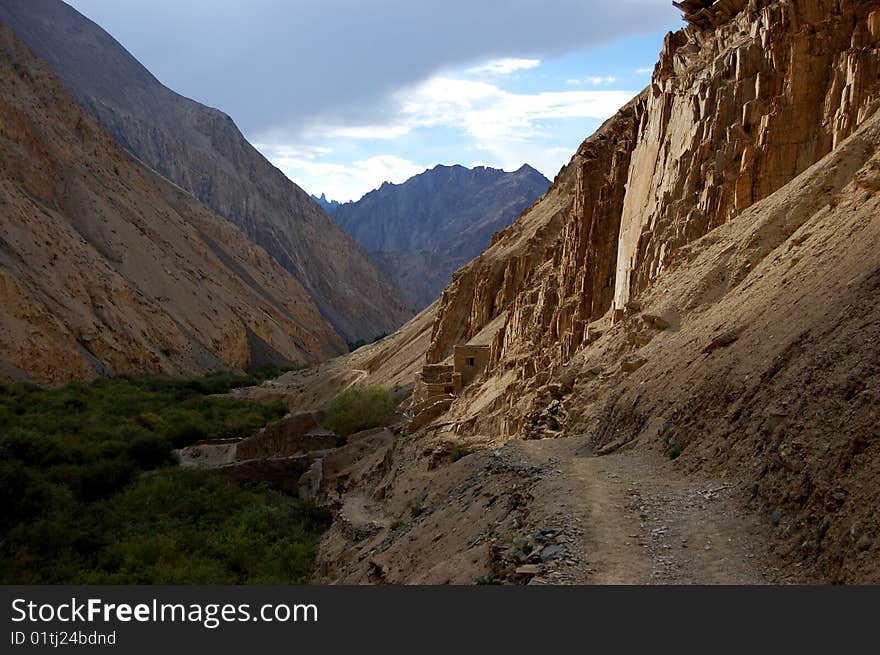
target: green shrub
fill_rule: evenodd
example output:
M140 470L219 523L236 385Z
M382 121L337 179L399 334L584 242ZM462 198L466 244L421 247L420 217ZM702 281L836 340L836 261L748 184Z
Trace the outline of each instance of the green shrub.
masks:
M362 338L352 342L347 342L348 348L349 348L349 352L353 352L358 349L366 345L367 341Z
M327 410L325 422L326 426L339 435L347 436L360 431L383 425L391 415L392 407L390 396L387 390L378 386L369 386L365 387L355 386L343 392L332 401Z
M152 432L159 430L163 425L163 421L160 416L153 412L145 412L136 417L135 422L140 426Z
M297 367L289 366L265 365L256 368L250 371L249 375L257 381L260 382L271 379L277 378L286 373L294 370L298 370Z
M453 463L474 452L474 450L467 446L455 446L446 458L449 463Z
M174 461L171 455L171 445L166 439L158 435L150 434L136 437L127 445L128 456L142 469L147 470L160 467L164 464L170 464Z
M168 412L166 427L161 433L169 439L174 448L186 447L211 436L211 431L208 421L201 414L180 409L176 409Z
M32 385L0 385L0 531L0 583L227 583L299 583L308 580L320 532L330 523L326 511L311 505L299 505L285 495L262 488L237 488L206 472L183 471L169 465L174 462L173 449L207 437L242 436L285 414L286 408L280 403L267 404L214 395L251 378L225 373L189 380L158 376L127 376L49 390Z

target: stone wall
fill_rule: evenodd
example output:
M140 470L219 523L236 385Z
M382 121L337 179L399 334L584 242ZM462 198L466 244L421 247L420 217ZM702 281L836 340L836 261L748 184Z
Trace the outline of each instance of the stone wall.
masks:
M320 426L322 416L316 412L303 412L289 415L266 426L254 435L239 442L236 451L236 459L247 460L270 457L281 457L336 447L337 436Z
M471 383L475 378L486 370L489 361L490 347L485 345L455 345L453 351L454 371L461 376L461 387L465 386Z

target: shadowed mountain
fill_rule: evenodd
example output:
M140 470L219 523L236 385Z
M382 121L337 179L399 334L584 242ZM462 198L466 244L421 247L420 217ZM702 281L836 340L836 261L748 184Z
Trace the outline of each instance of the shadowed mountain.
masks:
M101 28L59 0L1 0L0 16L37 55L45 59L82 105L112 132L124 147L157 172L192 193L212 210L239 226L255 242L260 245L300 282L335 330L346 340L368 339L398 327L411 315L405 304L358 245L336 226L312 199L246 141L228 115L188 99L168 89Z
M452 273L478 255L489 245L493 234L511 224L520 214L546 191L551 183L540 173L526 164L513 173L481 166L470 169L456 165L435 167L400 184L385 183L359 200L341 205L333 213L333 218L369 252L382 270L415 310L420 310L435 300L450 281Z
M0 20L0 378L58 383L126 372L200 373L228 367L245 369L266 364L301 364L320 360L344 350L344 346L299 283L241 231L131 156L79 106L53 73Z

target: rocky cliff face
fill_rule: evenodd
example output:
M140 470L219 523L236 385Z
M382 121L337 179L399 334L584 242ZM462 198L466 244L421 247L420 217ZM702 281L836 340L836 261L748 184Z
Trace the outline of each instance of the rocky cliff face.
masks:
M73 100L52 72L0 21L0 377L59 383L118 373L148 371L188 375L228 367L244 368L269 363L303 363L321 360L344 349L344 345L322 317L300 284L231 223L212 213L192 197L133 158Z
M549 182L541 173L526 165L513 172L483 167L468 168L457 166L437 166L398 185L386 183L357 202L345 203L334 210L333 218L369 252L382 270L415 310L420 310L434 301L448 284L452 273L475 257L487 247L493 234L509 225L529 206L547 190Z
M778 527L773 548L781 566L798 564L800 579L844 581L878 580L875 506L880 448L877 438L877 277L878 273L877 160L880 93L880 2L825 0L723 0L700 3L688 27L667 37L649 87L588 139L557 177L547 194L494 240L490 248L456 274L439 302L426 361L443 362L455 344L469 340L493 345L489 372L461 394L434 430L471 440L585 435L599 454L643 446L674 457L679 468L709 471L749 490L740 501Z
M397 328L412 314L358 245L332 222L323 210L302 190L267 161L243 137L229 117L222 113L187 99L164 87L112 37L60 0L3 0L0 4L0 17L53 69L85 108L110 130L123 146L157 172L190 192L215 212L236 224L301 283L334 329L346 340L369 339Z
M696 25L667 39L646 100L646 121L640 126L627 183L628 187L618 243L614 306L619 309L651 284L661 271L675 264L676 251L772 193L826 155L861 124L878 89L877 19L867 20L875 3L814 0L807 2L740 2L720 3L717 27L700 28ZM727 21L731 8L742 10Z
M499 316L505 315L504 325L497 335L494 363L515 357L517 351L538 346L540 368L563 363L589 341L588 324L613 309L618 316L663 272L675 267L686 246L772 193L832 150L867 118L878 89L877 43L880 35L875 2L842 3L832 0L744 2L721 3L733 17L707 29L694 25L668 36L650 86L582 145L570 164L562 170L546 197L494 240L493 247L459 273L443 295L428 356L430 363L446 358L453 344L474 335Z

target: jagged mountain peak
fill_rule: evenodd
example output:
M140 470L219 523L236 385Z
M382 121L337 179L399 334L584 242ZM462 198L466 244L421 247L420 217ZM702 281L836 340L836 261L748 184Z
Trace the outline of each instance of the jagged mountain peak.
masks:
M509 225L520 213L546 191L550 181L531 167L523 167L513 173L482 166L469 168L459 165L437 165L399 184L386 183L357 201L343 204L334 211L333 218L365 248L417 311L434 301L455 270L480 253L489 243L493 234Z

